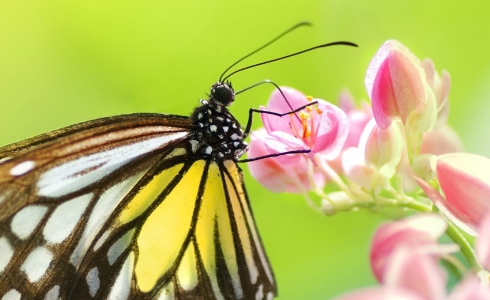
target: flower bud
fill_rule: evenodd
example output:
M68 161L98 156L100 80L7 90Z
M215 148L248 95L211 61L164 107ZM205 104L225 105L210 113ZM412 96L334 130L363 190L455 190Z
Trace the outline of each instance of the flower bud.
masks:
M379 127L383 129L387 129L395 118L419 132L427 131L433 128L437 115L437 110L435 97L433 91L428 85L426 75L421 63L407 48L397 41L393 40L389 40L383 44L371 61L366 74L365 83L367 90L372 102L374 117Z
M366 126L360 139L359 146L364 149L364 154L366 162L372 164L377 167L380 168L386 165L394 168L400 161L403 149L403 144L404 144L402 135L398 126L391 126L384 130L377 126L373 118Z
M384 282L385 278L384 275L390 259L396 249L402 247L408 247L412 249L419 247L437 247L437 240L444 232L447 226L445 220L439 215L426 213L428 214L419 214L399 221L389 222L382 225L378 228L373 238L370 254L371 264L375 276L380 282Z
M436 164L436 168L437 178L446 200L445 204L450 211L459 219L476 227L481 223L483 217L490 207L490 159L479 155L467 153L454 153L442 155L438 158Z

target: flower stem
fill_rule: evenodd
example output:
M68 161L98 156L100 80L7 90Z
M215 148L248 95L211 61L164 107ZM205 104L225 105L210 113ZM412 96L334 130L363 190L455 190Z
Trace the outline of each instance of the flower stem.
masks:
M462 253L465 257L469 264L473 267L476 272L482 271L483 269L476 256L476 254L472 247L468 241L461 233L457 227L452 223L448 221L448 227L445 233L457 244L458 244Z
M413 200L409 200L407 201L398 203L400 204L398 205L404 207L408 208L421 212L429 212L431 211L431 207L430 206L425 204L418 201Z

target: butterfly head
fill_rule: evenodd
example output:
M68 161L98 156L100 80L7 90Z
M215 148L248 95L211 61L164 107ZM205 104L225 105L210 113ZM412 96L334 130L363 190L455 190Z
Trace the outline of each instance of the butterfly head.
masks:
M227 107L233 103L235 97L235 93L230 82L224 82L226 83L218 82L211 87L210 101L213 101L222 106L223 106Z

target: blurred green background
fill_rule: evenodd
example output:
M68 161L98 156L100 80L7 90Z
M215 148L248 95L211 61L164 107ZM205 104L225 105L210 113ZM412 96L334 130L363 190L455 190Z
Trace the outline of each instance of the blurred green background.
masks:
M461 135L467 150L490 156L488 135L490 83L490 30L489 6L482 1L467 1L452 5L447 1L350 1L168 1L158 0L136 1L19 1L3 0L0 4L0 144L6 144L67 125L100 117L135 112L160 112L187 115L228 65L299 21L308 20L314 23L315 27L301 29L249 59L240 66L276 57L329 41L348 40L359 44L361 48L338 47L320 50L274 64L246 71L231 78L237 90L264 79L270 79L281 85L294 86L307 94L335 102L338 92L347 87L357 99L365 99L364 74L370 59L385 40L393 38L402 42L420 58L431 57L439 70L447 69L452 77L450 122ZM350 213L331 217L320 216L309 208L299 196L269 193L253 180L246 171L246 179L252 204L263 239L278 281L280 299L327 299L349 289L375 284L369 269L367 249L373 230L382 218L362 212ZM272 86L262 86L240 95L232 108L238 119L245 123L249 107L263 106L272 90Z

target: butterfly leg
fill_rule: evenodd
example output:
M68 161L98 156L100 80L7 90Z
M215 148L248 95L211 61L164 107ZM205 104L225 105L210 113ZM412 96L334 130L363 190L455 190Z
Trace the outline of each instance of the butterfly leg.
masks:
M267 110L250 108L249 111L249 115L246 128L245 127L244 133L244 137L246 137L249 135L253 121L253 113L268 114L269 114L281 117L295 113L300 111L304 109L309 106L314 105L318 103L317 101L312 101L314 102L309 103L298 108L285 113L279 113Z

